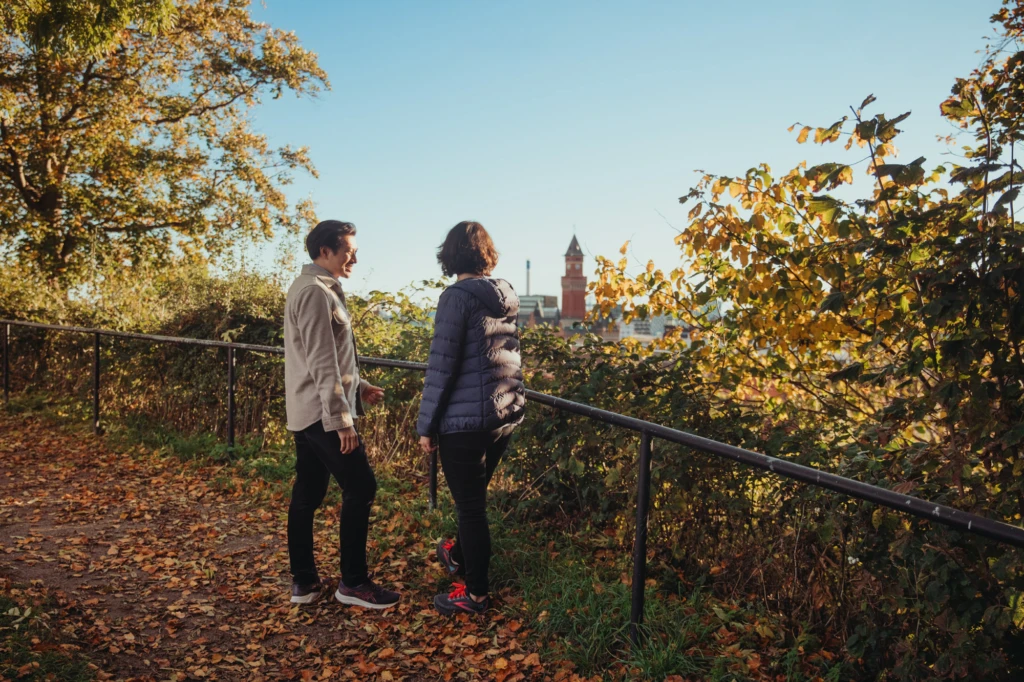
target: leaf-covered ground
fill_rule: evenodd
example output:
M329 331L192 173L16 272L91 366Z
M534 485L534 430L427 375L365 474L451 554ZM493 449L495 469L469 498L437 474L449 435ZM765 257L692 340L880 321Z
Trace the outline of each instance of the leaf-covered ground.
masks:
M430 608L442 577L433 556L433 544L440 534L427 517L403 512L403 497L423 496L413 485L378 504L372 531L371 561L379 581L403 592L401 605L383 614L328 602L300 608L289 605L285 529L286 498L270 495L257 503L251 492L260 484L226 476L217 467L183 466L179 460L146 453L113 452L99 438L54 428L51 422L24 415L0 417L0 586L5 603L47 603L46 622L56 643L32 642L89 660L99 679L168 680L202 679L289 680L334 679L385 680L492 679L501 681L578 679L567 662L542 660L527 617L516 617L516 597L507 591L501 596L505 607L486 620L446 619ZM316 531L319 564L325 576L337 568L337 507L331 504L319 517ZM31 664L13 675L34 673Z

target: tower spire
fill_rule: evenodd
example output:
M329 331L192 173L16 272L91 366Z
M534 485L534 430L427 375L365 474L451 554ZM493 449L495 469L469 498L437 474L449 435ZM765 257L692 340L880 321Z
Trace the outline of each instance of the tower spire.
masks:
M581 248L574 233L571 242L565 255L567 257L583 257L584 254Z
M585 301L587 280L582 270L584 255L575 233L565 254L565 274L562 278L562 318L568 322L582 320L586 314L586 305Z

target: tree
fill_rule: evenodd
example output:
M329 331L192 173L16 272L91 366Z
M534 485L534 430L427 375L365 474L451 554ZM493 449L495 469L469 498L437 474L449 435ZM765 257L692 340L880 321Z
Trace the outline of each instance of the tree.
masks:
M834 424L871 422L884 442L916 443L956 435L949 457L957 461L973 448L980 454L1016 448L1023 438L1020 382L1024 377L1024 233L1014 214L1023 170L1015 157L1024 98L1024 51L1007 52L1024 31L1024 8L1008 5L994 19L1003 24L1005 40L969 78L958 79L941 111L974 139L965 149L965 162L926 170L923 156L907 164L893 163L898 126L910 116L865 115L874 96L828 127L801 126L796 141L829 144L845 139L845 149L863 149L872 186L869 197L847 201L833 191L855 182L853 165L840 162L798 167L779 177L764 163L739 177L707 175L680 202L693 202L688 228L675 238L688 263L666 274L652 264L636 278L625 273L625 260L600 259L599 279L591 285L603 310L622 302L626 316L668 313L686 318L704 334L697 351L726 386L744 398L777 405L786 416L819 420L823 409ZM765 385L770 384L784 399L770 398Z
M1014 212L1024 171L1015 156L1024 108L1024 5L1008 0L992 20L1001 28L1002 42L990 47L984 63L967 78L957 79L941 111L968 142L957 160L928 170L923 156L907 163L895 163L895 140L908 116L868 115L874 96L828 127L798 126L797 143L840 143L862 158L797 168L778 176L764 163L739 176L706 175L680 202L691 205L688 227L676 238L685 263L667 274L650 262L645 273L630 277L624 260L600 259L599 280L592 285L602 311L621 302L627 316L667 313L681 316L697 327L700 339L693 351L705 376L712 377L734 401L817 430L836 452L836 465L850 474L1020 525L1024 515L1024 231ZM852 553L904 563L898 581L889 576L893 629L907 628L898 670L916 680L932 662L952 676L970 668L972 676L989 674L964 662L985 647L1018 648L1022 630L1011 622L1024 578L1020 557L1002 547L976 543L874 512L870 518L877 531ZM919 584L929 586L913 624L894 615L916 597ZM855 182L855 165L863 161L870 183ZM885 628L866 629L857 649ZM988 663L998 670L1006 661L989 651ZM972 627L978 640L957 638Z
M268 93L277 99L287 90L312 96L329 84L314 55L301 47L293 34L253 21L246 0L15 0L0 9L4 32L0 37L0 239L44 273L74 284L91 265L167 259L172 252L197 257L214 256L241 240L270 238L278 227L293 231L313 219L308 201L291 207L281 190L296 169L316 174L304 149L272 149L263 136L254 132L245 114Z

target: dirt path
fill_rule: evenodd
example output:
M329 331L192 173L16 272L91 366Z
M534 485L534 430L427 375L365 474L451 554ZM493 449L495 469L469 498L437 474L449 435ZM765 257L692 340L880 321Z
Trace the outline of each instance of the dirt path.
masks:
M0 569L5 590L19 584L35 585L57 596L61 607L61 637L78 644L100 671L101 679L166 680L170 679L265 680L357 679L362 680L558 680L575 678L568 670L544 666L524 642L529 630L518 620L502 613L482 623L441 618L429 606L440 574L432 556L432 537L411 518L399 513L377 520L371 531L378 580L403 592L403 602L385 615L330 603L300 609L289 604L284 516L287 500L256 505L240 483L232 493L210 483L217 470L186 467L174 459L112 452L98 439L70 431L64 432L33 416L0 416ZM325 574L337 564L336 509L328 509L317 529L318 560Z

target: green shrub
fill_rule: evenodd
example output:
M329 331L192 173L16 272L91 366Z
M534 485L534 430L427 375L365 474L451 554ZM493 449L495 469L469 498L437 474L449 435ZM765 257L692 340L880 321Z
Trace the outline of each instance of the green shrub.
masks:
M654 607L696 591L772 622L782 647L845 649L844 661L857 679L937 679L963 674L1002 679L1021 669L1020 559L1012 550L655 439L649 555ZM568 340L539 327L523 332L524 361L531 388L887 486L898 463L881 445L843 446L830 431L780 418L735 400L701 370L687 351L653 355L634 346L604 343L589 334ZM231 452L225 448L226 354L219 350L104 339L102 410L112 420L134 420L151 447L167 447L183 457L234 459L250 477L279 482L290 475L289 438L283 427L283 371L278 356L244 352L237 354L237 444ZM534 404L494 481L495 502L511 521L563 530L585 551L628 557L632 546L638 434ZM215 278L199 270L184 269L150 278L112 278L88 296L32 296L45 283L7 280L0 287L2 314L62 323L280 346L284 281L247 272ZM12 354L16 396L30 389L53 396L69 416L88 420L92 339L84 336L17 329ZM413 303L417 292L394 295L375 292L350 298L363 355L423 361L432 331L427 311ZM414 429L422 378L417 372L367 368L367 378L387 389L386 402L371 411L363 432L379 463L406 471L423 471ZM576 642L577 651L622 649L621 619L577 633L572 622L552 621ZM646 670L670 670L680 659L678 640L655 636L634 662ZM925 479L916 493L939 502L957 503L942 479ZM705 670L724 679L736 672L724 662ZM823 660L821 671L839 670Z

